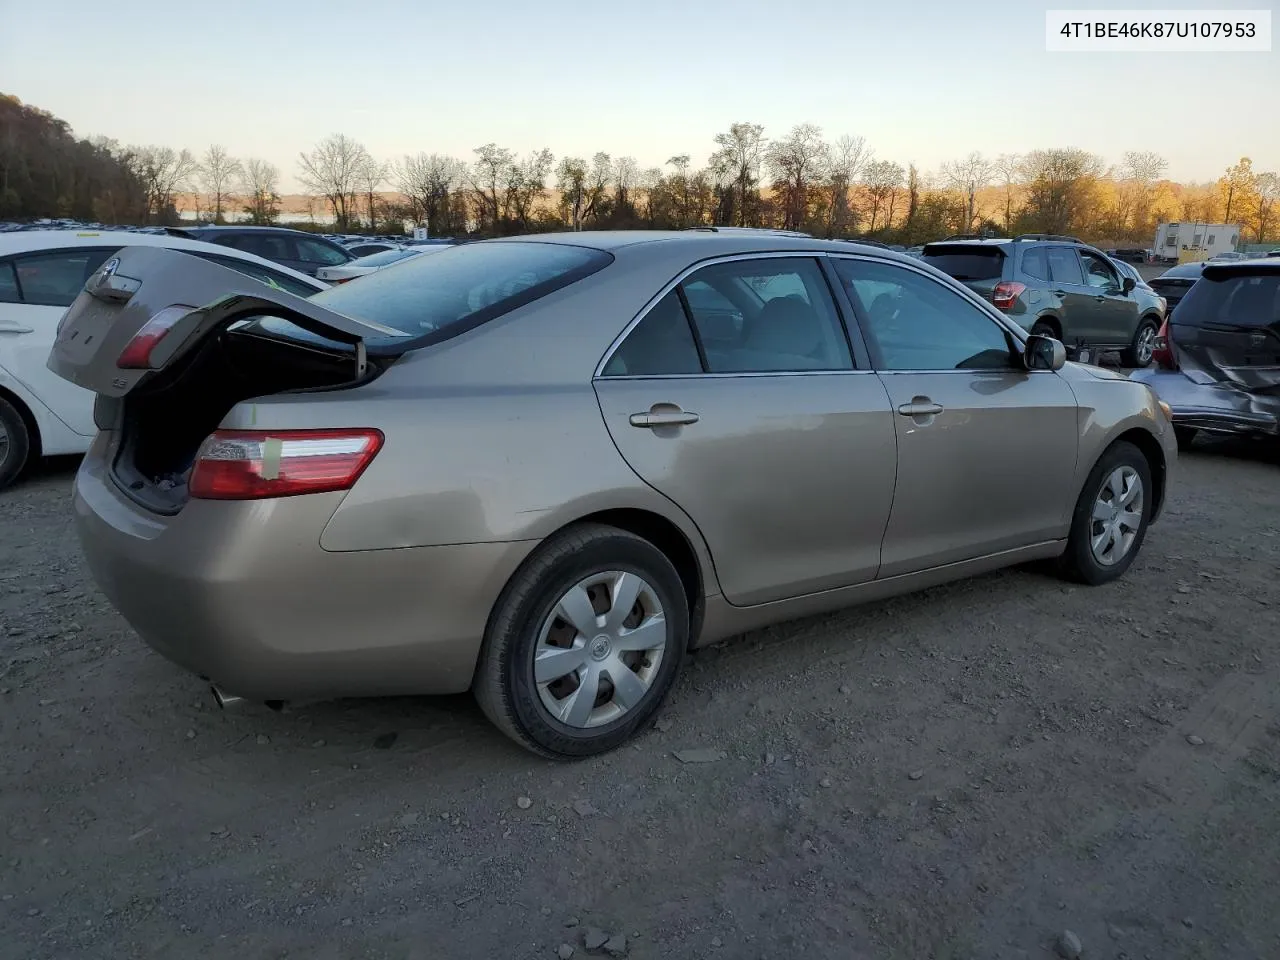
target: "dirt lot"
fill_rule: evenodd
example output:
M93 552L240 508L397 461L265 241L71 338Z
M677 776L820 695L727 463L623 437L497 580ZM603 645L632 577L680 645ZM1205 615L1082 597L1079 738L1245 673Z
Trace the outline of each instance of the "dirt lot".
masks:
M146 650L96 592L79 559L66 504L73 465L58 464L0 498L0 957L552 958L600 930L632 958L738 957L1045 958L1066 929L1082 940L1086 958L1259 958L1280 956L1280 457L1219 448L1184 457L1170 506L1126 581L1101 589L1071 588L1032 570L1012 571L825 618L784 625L692 657L657 728L613 756L569 766L536 760L491 730L468 698L343 702L282 712L220 713L200 683ZM717 761L684 764L673 753L693 747L724 751Z

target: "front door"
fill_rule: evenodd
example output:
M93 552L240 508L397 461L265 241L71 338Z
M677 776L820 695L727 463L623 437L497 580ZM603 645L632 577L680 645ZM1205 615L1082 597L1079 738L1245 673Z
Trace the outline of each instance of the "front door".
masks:
M1065 537L1074 500L1072 488L1078 441L1076 401L1067 383L1054 372L1024 370L1011 335L979 305L915 269L879 261L839 258L835 269L855 307L877 370L890 397L898 444L898 474L893 506L882 547L881 577L896 576Z
M882 382L872 371L855 369L848 341L820 267L812 257L742 258L704 267L686 279L693 297L680 284L654 305L605 364L595 384L605 421L619 450L638 475L688 513L706 540L724 596L735 605L757 604L872 580L880 565L880 546L892 503L896 469L894 417Z
M1127 346L1131 341L1136 330L1139 316L1138 300L1132 295L1124 292L1120 275L1104 257L1089 250L1079 251L1086 283L1093 295L1094 307L1093 313L1095 329L1094 342L1112 346Z

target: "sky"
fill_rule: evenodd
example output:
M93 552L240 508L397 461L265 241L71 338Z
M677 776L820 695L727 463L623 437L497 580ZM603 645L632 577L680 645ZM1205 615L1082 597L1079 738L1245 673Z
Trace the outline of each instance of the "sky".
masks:
M1243 155L1253 158L1255 170L1280 170L1280 39L1269 53L1046 53L1044 11L1051 8L1269 9L1278 32L1277 0L1126 2L1043 0L805 0L649 0L636 4L559 0L382 0L375 4L321 0L213 0L209 2L0 0L0 90L54 113L82 136L107 135L124 144L160 144L200 151L216 141L239 157L260 156L280 167L285 190L295 189L296 156L330 133L345 132L384 160L426 150L473 160L475 148L491 141L520 153L547 146L556 156L631 155L645 168L686 152L702 165L714 148L711 138L737 120L757 123L777 137L798 123L816 123L828 138L861 134L878 157L930 170L976 149L990 156L1058 145L1085 148L1117 163L1126 150L1154 150L1169 160L1167 175L1177 180L1212 180Z

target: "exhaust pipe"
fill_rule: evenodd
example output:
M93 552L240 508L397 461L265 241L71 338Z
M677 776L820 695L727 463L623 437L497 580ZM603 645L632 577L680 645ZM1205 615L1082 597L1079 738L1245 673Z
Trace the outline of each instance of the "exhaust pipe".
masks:
M235 708L244 705L244 699L238 696L228 694L219 688L217 685L211 684L211 690L215 700L220 708L224 709Z

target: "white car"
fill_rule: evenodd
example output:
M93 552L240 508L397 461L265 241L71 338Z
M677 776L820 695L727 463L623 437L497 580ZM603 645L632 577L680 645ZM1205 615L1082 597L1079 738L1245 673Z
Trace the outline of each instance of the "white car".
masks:
M10 484L27 465L42 456L85 453L96 431L93 412L94 394L54 375L46 365L61 317L94 272L122 246L158 246L182 251L207 259L297 295L308 296L329 285L258 256L219 245L166 235L113 231L38 230L0 233L0 490Z
M446 244L433 244L402 248L373 254L362 257L345 264L329 267L322 267L317 270L317 278L333 284L342 283L377 271L412 257L439 252L450 247Z

